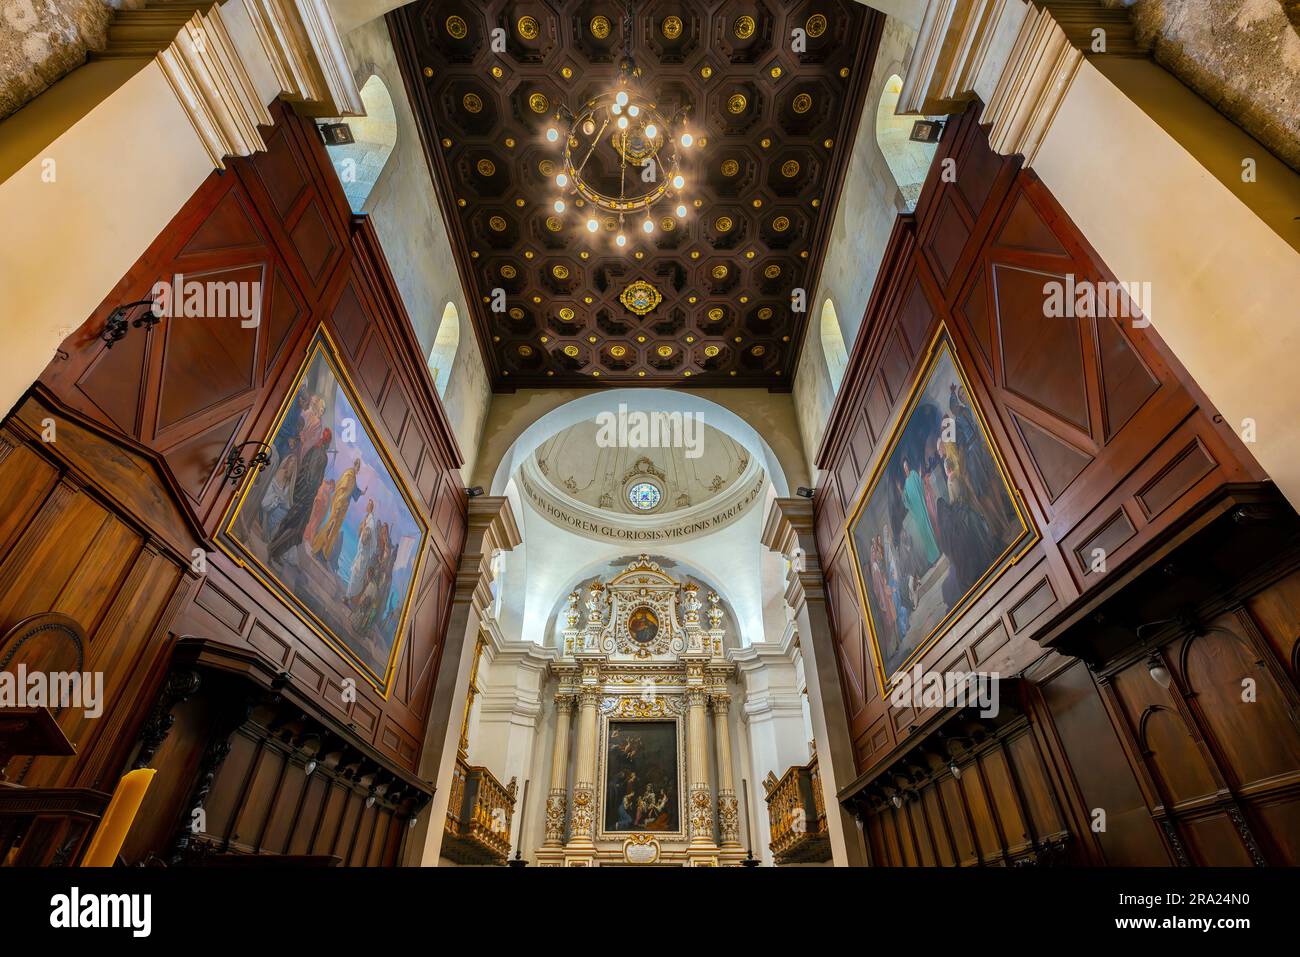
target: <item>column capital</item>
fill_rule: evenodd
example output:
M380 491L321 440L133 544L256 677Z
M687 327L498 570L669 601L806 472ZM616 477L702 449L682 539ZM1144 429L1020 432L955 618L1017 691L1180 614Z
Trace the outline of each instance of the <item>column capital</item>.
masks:
M510 551L522 542L508 498L501 496L479 496L469 499L467 510L467 529L456 580L455 600L470 602L482 616L492 601L490 586L495 576L492 566L492 557L499 551Z
M723 692L716 692L709 695L709 699L712 705L714 713L719 716L724 716L728 714L731 701L731 697L729 693Z
M572 713L575 705L575 695L568 693L557 693L555 696L555 702L557 713L561 715L567 715Z

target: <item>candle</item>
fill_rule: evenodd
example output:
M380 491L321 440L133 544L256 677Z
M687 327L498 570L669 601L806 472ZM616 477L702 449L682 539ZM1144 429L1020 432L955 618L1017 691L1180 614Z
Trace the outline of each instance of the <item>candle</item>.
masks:
M146 792L157 769L145 768L131 771L122 777L82 860L82 867L113 866L141 805Z

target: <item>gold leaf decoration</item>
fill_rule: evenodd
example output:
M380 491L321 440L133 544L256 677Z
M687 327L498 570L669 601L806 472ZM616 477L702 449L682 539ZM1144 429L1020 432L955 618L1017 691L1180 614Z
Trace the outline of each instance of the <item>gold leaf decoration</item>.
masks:
M636 280L627 286L620 296L620 300L628 310L639 316L644 315L655 309L662 300L660 292L652 285L644 280Z

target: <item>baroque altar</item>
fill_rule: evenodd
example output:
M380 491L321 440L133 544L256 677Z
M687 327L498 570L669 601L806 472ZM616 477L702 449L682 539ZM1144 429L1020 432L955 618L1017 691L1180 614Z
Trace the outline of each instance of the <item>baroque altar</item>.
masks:
M734 666L724 655L724 614L719 596L691 582L679 582L644 554L607 582L597 580L568 596L561 657L550 666L558 688L555 696L557 719L543 843L535 855L539 866L603 866L633 864L717 866L738 864L747 854L741 843L729 717Z

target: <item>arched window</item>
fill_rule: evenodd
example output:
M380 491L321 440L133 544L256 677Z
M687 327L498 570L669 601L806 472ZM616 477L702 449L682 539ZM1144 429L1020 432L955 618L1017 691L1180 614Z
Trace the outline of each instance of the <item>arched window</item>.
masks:
M896 74L890 77L886 83L879 102L876 122L877 142L910 212L914 209L938 145L911 141L910 136L916 117L899 115L895 112L902 87L902 78Z
M832 301L828 298L822 307L820 321L820 335L828 372L833 391L838 392L846 369L848 358L847 351L840 324Z
M372 75L363 86L360 93L366 112L364 117L350 117L345 119L354 139L353 143L328 147L328 151L353 211L362 212L368 198L395 146L397 135L396 117L392 99L384 82L378 75Z
M431 351L428 362L431 376L434 381L439 397L444 397L458 346L460 329L458 311L454 303L448 302L439 323L434 345Z

